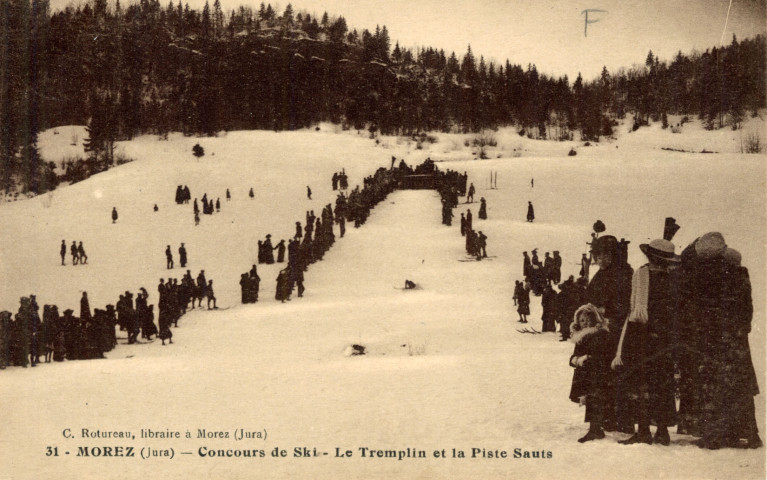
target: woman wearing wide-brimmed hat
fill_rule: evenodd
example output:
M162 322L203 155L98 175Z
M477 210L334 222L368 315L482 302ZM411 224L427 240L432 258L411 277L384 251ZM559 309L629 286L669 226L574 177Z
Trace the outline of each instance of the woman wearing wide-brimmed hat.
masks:
M672 265L680 263L680 257L675 254L674 244L669 240L657 239L639 246L649 262L636 270L632 278L631 309L625 323L612 366L621 377L621 382L636 400L638 430L633 436L618 443L627 444L639 443L669 445L670 441L668 427L676 423L674 364L673 354L675 346L674 338L677 331L676 320L678 316L678 300L677 284L671 271ZM650 432L651 420L658 426L654 437Z

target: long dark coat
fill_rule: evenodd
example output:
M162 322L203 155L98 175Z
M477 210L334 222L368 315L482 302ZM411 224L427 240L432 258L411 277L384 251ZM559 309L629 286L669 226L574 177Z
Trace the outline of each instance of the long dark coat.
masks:
M646 398L650 419L660 426L668 426L676 424L676 415L674 367L674 360L677 341L678 293L673 275L664 271L650 270L647 312L648 320L646 324L628 322L621 355L623 366L618 370L621 383L636 398Z
M556 332L556 322L558 314L557 311L558 303L557 299L558 295L552 288L547 288L543 290L542 299L542 306L543 310L542 317L542 332Z
M483 198L481 201L481 205L478 213L478 217L481 219L487 219L487 213L486 202Z
M685 404L684 413L696 416L697 423L702 426L703 442L712 443L733 441L751 434L753 427L753 396L759 393L748 340L753 312L750 279L746 268L727 264L723 257L705 261L697 260L693 266L684 273L688 276L681 296L686 302L684 307L685 337L682 342L688 355L682 361L683 385L685 381L684 375L692 373L692 392L683 388L682 403L690 403L689 394L693 395L692 403L698 409L691 411Z
M576 344L569 365L574 366L574 360L578 357L585 355L590 355L582 367L575 367L573 375L569 397L571 401L578 403L580 396L587 395L585 422L598 421L602 420L604 405L605 391L608 387L609 381L609 368L612 357L608 330L598 327L593 327L573 333L572 340Z
M520 290L517 300L518 302L518 313L522 315L529 315L530 313L529 307L530 303L530 289L525 286Z

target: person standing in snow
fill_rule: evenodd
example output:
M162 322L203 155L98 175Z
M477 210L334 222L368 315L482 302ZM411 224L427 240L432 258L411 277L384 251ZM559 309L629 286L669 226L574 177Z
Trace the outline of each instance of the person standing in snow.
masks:
M561 272L562 260L559 251L555 250L553 253L553 262L551 275L551 279L554 284L559 284L561 279Z
M86 254L83 246L82 241L80 241L78 247L77 252L78 250L78 259L80 263L84 263L87 264L87 260L88 258Z
M231 200L231 197L229 189L227 187L226 192L226 200L229 201Z
M252 199L254 199L254 192L252 186L249 191L249 197Z
M210 304L212 300L213 303L213 309L217 309L216 303L216 299L213 288L213 280L209 280L207 286L206 290L207 308L210 309Z
M271 242L271 234L267 234L265 240L262 245L264 256L264 263L271 264L275 263L274 261L273 246Z
M257 272L257 268L254 263L249 273L250 287L250 295L251 303L257 303L258 299L260 284L260 278Z
M251 303L250 286L250 280L247 273L248 272L241 274L240 282L239 283L241 287L241 303L246 304Z
M281 263L284 262L285 253L286 249L285 240L283 239L273 248L277 250L277 263Z
M591 252L599 268L586 289L585 301L603 310L603 316L611 325L609 333L612 357L615 354L623 326L623 322L630 313L630 305L633 270L629 264L618 262L620 245L616 237L607 234L592 241ZM605 396L604 418L606 430L634 434L635 419L630 407L632 403L629 393L624 387L622 377L614 374L609 378Z
M165 253L166 255L166 268L169 269L173 269L174 267L174 263L171 250L169 245L167 245Z
M183 242L182 242L180 247L179 248L179 259L181 268L185 268L187 263L187 252Z
M310 187L308 185L307 188L307 197L310 201L312 198L312 192Z
M62 240L61 246L60 248L61 264L65 266L65 258L67 250L66 243L65 245L65 240Z
M527 218L527 222L533 222L535 218L534 212L534 208L531 202L532 201L528 201Z
M575 345L573 353L570 358L569 363L574 370L569 397L571 401L586 407L585 422L590 424L588 432L582 437L578 439L579 444L604 438L605 397L608 386L609 365L611 357L611 342L609 337L608 320L603 317L597 307L591 304L582 305L576 312L574 320L571 326L572 340Z
M285 268L280 271L278 276L276 280L277 284L276 288L275 299L280 301L283 303L290 300L290 296L292 289L290 282L288 268Z
M468 191L466 197L466 203L473 203L473 200L475 192L475 188L473 184L474 183L471 183Z
M116 222L118 218L118 214L116 208L117 207L113 207L112 214L111 213L113 223L115 223Z
M481 260L483 258L487 258L486 248L486 244L487 236L480 230L477 235L477 240L476 238L477 245L476 252L477 260Z
M650 262L634 272L632 283L631 312L625 322L612 366L613 370L620 372L625 379L624 383L638 400L638 431L631 437L618 443L625 444L639 443L669 445L670 441L668 426L676 424L674 365L672 350L676 349L674 338L678 329L676 322L678 317L677 304L678 295L676 278L671 272L671 266L679 263L680 259L674 253L675 247L669 240L657 239L639 246ZM655 436L650 435L650 420L657 425Z
M70 252L72 256L72 263L73 265L77 265L78 261L78 250L77 246L76 241L73 241L71 246L70 247Z
M218 197L215 204L216 212L220 212L220 200Z
M518 306L517 310L519 315L519 323L527 323L527 317L530 313L529 307L530 303L530 290L529 283L525 281L520 290L517 298Z
M480 200L481 204L478 215L479 218L484 220L487 219L486 199L482 196Z

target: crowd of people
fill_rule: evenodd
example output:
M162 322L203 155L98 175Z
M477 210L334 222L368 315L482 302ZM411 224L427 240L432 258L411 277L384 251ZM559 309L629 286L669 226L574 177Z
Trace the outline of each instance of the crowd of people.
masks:
M596 238L591 243L591 256L599 269L590 280L585 275L574 281L572 275L559 286L563 291L554 297L550 284L545 285L542 301L544 331L553 331L552 315L560 320L562 338L570 337L575 346L569 362L574 371L569 399L586 407L585 421L589 424L589 431L577 441L584 442L605 438L605 431L627 434L620 444L671 444L669 427L677 425L677 433L699 437L695 444L703 448L760 448L762 444L757 428L753 397L759 392L748 341L753 311L749 276L738 252L727 246L721 233L711 232L701 236L677 255L671 240L678 226L669 217L663 237L639 246L648 262L635 270L627 262L627 241L608 235Z
M307 211L303 229L300 221L295 221L295 234L287 243L287 266L280 271L276 279L275 299L281 302L290 301L294 288L299 298L305 293L304 274L312 263L322 260L323 256L335 242L334 224L338 224L340 237L344 237L346 221L353 222L356 229L366 222L371 209L388 195L397 185L398 170L379 168L374 175L366 177L363 181L363 189L357 186L347 195L342 191L338 194L334 208L330 203L324 207L319 217L315 215L313 210ZM249 274L242 274L240 281L243 303L254 303L257 299L257 286L255 298L252 293L253 285L260 284L260 279L253 269ZM259 255L259 263L274 263L273 248L278 250L277 263L282 263L284 256L284 239L275 247L271 247L270 234L265 241L259 243L263 256ZM346 175L342 169L342 174L334 174L334 184L338 181L341 191L346 189Z
M217 309L212 280L206 280L204 270L200 272L195 281L188 269L179 284L177 278L160 279L158 287L158 314L155 318L154 304L149 304L149 292L142 286L136 296L130 291L120 294L117 302L101 308L91 309L87 292L83 292L80 302L79 316L75 316L73 310L67 308L61 315L57 305L44 305L41 318L35 294L21 298L17 314L7 311L0 312L0 370L9 366L34 367L43 362L102 358L118 344L117 331L125 332L126 344L147 343L159 338L164 346L166 340L173 344L171 326L177 327L179 319L189 309L202 306L202 300L207 300L207 309Z

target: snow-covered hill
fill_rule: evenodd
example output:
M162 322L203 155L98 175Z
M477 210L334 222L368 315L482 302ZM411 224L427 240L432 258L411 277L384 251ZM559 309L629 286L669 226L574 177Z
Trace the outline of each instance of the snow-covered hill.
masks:
M630 261L635 267L645 263L637 245L662 235L664 217L673 216L682 228L674 239L679 250L706 231L720 230L751 272L754 301L752 352L761 387L765 388L765 294L766 260L765 156L739 154L728 139L704 131L697 140L650 127L589 148L579 143L536 142L502 130L488 160L475 160L463 136L438 135L434 144L389 137L372 139L323 124L321 131L273 132L230 132L216 138L142 137L118 147L135 161L39 197L0 205L0 309L16 311L19 297L36 293L40 305L51 303L76 310L82 291L87 291L92 308L115 302L120 292L146 287L154 304L159 277L181 277L182 269L166 270L164 248L185 242L193 275L202 269L215 281L220 311L196 311L181 318L172 344L119 345L106 359L49 364L33 369L11 368L0 372L0 402L3 406L0 453L3 476L10 478L135 478L146 475L168 478L351 478L764 478L765 449L704 451L689 444L694 438L672 434L672 446L619 446L620 433L583 446L575 441L585 430L583 410L567 400L572 372L567 363L573 345L559 342L554 334L520 334L511 297L514 281L522 277L522 250L561 251L564 277L574 273L595 219L602 219L609 234L630 240ZM489 220L474 222L488 237L489 262L463 262L463 241L456 221L451 229L440 224L440 198L432 191L397 191L378 206L361 229L351 229L306 275L307 294L284 304L273 300L278 265L260 265L261 299L256 305L240 305L239 275L256 262L256 242L270 232L275 240L292 236L294 222L334 201L330 176L344 168L353 187L379 167L389 167L392 155L414 165L430 155L441 169L466 170L480 197L487 198ZM115 446L174 450L175 458L86 458L76 456L78 446ZM174 204L176 185L188 185L193 197L221 198L221 211L194 224L191 205ZM41 150L47 161L65 153L73 127L59 127L60 135L41 134ZM60 266L60 240L84 242L89 264ZM233 433L237 429L267 432L266 439L198 439L198 428ZM361 458L361 448L425 451L428 458ZM200 449L262 449L265 458L200 457ZM81 438L83 428L133 432L135 440ZM181 431L180 440L139 439L141 428ZM293 447L315 447L328 456L293 458ZM765 429L765 396L756 396L760 430ZM531 325L540 328L540 300L533 298ZM535 205L536 223L524 222L528 200ZM366 356L347 356L351 344L365 345ZM719 154L684 153L660 150L665 146L695 151L710 150ZM413 291L398 290L407 277L422 287ZM515 449L546 458L513 458ZM455 215L470 208L475 215L479 203L459 205ZM191 152L197 142L207 153L198 160ZM497 450L506 450L511 458L485 458ZM287 458L272 458L274 448L287 449ZM58 447L58 458L45 457L47 446ZM336 450L353 452L352 458L335 458ZM452 458L452 449L465 451L468 458ZM489 178L496 171L498 189L490 189ZM115 225L109 216L114 206L120 214ZM306 199L306 185L312 188L313 200ZM68 427L76 438L63 437ZM444 448L447 458L434 458ZM566 156L572 146L579 155Z

